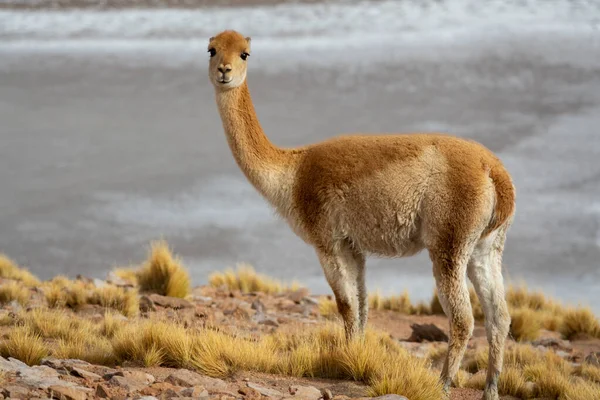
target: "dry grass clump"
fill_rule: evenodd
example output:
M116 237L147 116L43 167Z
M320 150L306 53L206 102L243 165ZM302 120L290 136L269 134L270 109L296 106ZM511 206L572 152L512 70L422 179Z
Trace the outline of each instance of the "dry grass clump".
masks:
M600 338L600 324L590 308L572 308L565 311L563 318L563 322L560 328L560 332L569 340L577 335L586 335Z
M596 378L600 380L600 369L592 366L581 366L574 369L571 364L551 351L540 351L526 345L515 344L506 348L503 370L499 380L499 394L504 395L510 395L524 399L547 398L572 400L589 399L598 399L600 393ZM469 352L465 358L468 365L466 366L476 373L467 380L465 387L482 390L485 385L485 370L488 360L486 351ZM582 397L580 393L596 393L590 397Z
M373 309L380 310L389 310L399 312L405 314L413 314L413 306L410 300L408 292L406 291L400 295L397 296L383 297L378 290L376 293L369 295L369 307Z
M369 331L364 340L347 344L341 326L328 324L321 328L297 333L278 333L257 339L250 339L213 330L187 330L180 325L156 320L144 320L127 325L117 332L111 341L114 353L119 361L130 361L144 365L192 368L210 376L223 377L239 370L244 370L300 376L353 379L367 383L373 394L397 393L415 400L424 400L441 397L441 387L437 373L430 370L426 361L413 357L387 336Z
M185 298L190 292L190 279L187 270L183 267L179 258L173 256L166 242L162 241L152 243L148 259L142 267L136 274L137 280L141 291L146 291L160 294L166 296Z
M322 297L319 301L318 306L320 315L328 319L335 319L339 317L339 314L336 301L332 299L326 297Z
M267 276L256 273L253 267L247 264L239 264L236 272L229 268L224 272L214 272L209 277L209 284L214 287L220 287L224 286L231 290L238 290L245 293L256 292L261 292L269 294L277 294L296 290L302 287L296 281L289 285Z
M87 301L91 304L96 304L106 308L114 309L118 311L126 317L132 317L137 315L139 311L139 300L137 290L129 290L119 287L109 285L96 289Z
M150 319L134 322L124 326L116 332L111 341L114 353L119 361L132 361L148 366L160 365L179 368L189 368L192 354L192 340L185 328L177 324Z
M134 286L138 286L138 270L134 267L129 267L127 268L116 268L111 271L116 275L116 276Z
M39 284L39 280L32 274L28 270L21 268L12 260L5 255L0 253L0 278L11 279L20 281L27 286L35 286Z
M54 357L62 359L77 359L89 362L93 364L106 365L114 365L116 360L110 341L106 338L95 336L85 336L77 335L72 337L60 339L56 348L52 353Z
M538 338L541 332L542 324L537 313L529 308L518 308L520 309L515 309L510 312L511 316L510 334L515 340L520 342L527 341L532 341Z
M22 305L26 305L29 301L29 290L20 283L13 281L11 281L0 285L0 304L8 303L15 300Z
M24 326L25 327L16 327L9 332L7 339L0 341L0 355L5 358L10 357L16 358L29 365L34 365L39 364L42 359L48 355L48 350L43 340L39 335L32 332L28 327Z
M54 339L67 339L77 337L87 337L94 336L94 328L92 322L77 317L73 314L64 310L60 310L37 308L30 311L23 311L19 313L17 323L26 327L33 333L38 335L43 338Z
M119 331L123 328L124 324L123 320L111 312L105 312L104 318L100 324L98 331L100 335L109 339L113 338Z

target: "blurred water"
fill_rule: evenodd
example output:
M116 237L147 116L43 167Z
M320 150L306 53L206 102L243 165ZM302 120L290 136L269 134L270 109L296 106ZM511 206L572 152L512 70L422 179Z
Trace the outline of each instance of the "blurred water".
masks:
M0 11L0 238L0 249L45 278L61 273L102 276L114 265L142 260L148 241L164 236L185 260L197 285L206 281L207 273L245 260L261 271L285 279L297 278L317 292L329 292L314 253L278 219L244 179L228 151L207 73L206 39L223 29L233 28L253 37L249 82L259 117L270 139L282 146L300 145L342 133L441 130L480 141L498 153L514 177L517 190L517 215L504 252L507 278L522 279L565 300L589 302L599 311L600 271L600 3L596 1L447 1L340 2L266 7L188 10L70 11ZM369 287L388 293L407 289L417 299L429 298L434 282L426 253L398 260L369 259Z

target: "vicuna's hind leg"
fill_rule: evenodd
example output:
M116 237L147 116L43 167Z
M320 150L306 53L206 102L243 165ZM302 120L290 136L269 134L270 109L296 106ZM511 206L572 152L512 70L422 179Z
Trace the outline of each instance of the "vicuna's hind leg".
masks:
M344 321L346 335L347 339L351 339L361 335L366 323L366 309L368 305L366 301L366 290L364 282L364 266L365 260L364 256L352 249L349 243L343 242L338 242L332 249L324 250L318 250L319 258L327 280L335 296L338 310Z
M502 369L505 340L508 334L510 323L510 316L506 302L501 268L503 251L505 239L505 228L501 228L498 232L493 233L479 242L474 251L468 265L468 275L475 288L484 312L487 337L489 345L489 363L483 400L498 400L498 379Z
M434 273L440 302L445 313L449 319L449 325L450 331L447 355L441 377L445 391L449 392L451 383L458 371L468 343L473 331L474 323L466 279L466 270L469 253L466 249L458 256L449 256L445 254L430 251L430 256L433 262Z

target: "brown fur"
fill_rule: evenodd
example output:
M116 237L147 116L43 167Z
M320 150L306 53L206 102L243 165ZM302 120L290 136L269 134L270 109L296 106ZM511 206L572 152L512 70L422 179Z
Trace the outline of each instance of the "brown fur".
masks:
M371 254L394 257L412 255L424 249L429 251L441 303L450 321L449 349L442 377L447 388L457 372L474 325L466 282L467 272L476 289L486 316L491 361L484 399L497 400L497 380L501 369L503 348L510 318L506 307L501 271L501 259L506 232L511 224L515 208L515 190L509 174L495 155L479 143L442 134L345 135L296 149L284 149L274 146L264 134L255 113L246 81L247 63L243 58L250 48L250 40L233 31L226 31L209 40L209 50L214 53L210 61L209 76L215 87L217 103L230 148L236 161L250 182L274 207L301 238L314 247L337 302L349 339L363 335L368 313L365 279L365 256Z

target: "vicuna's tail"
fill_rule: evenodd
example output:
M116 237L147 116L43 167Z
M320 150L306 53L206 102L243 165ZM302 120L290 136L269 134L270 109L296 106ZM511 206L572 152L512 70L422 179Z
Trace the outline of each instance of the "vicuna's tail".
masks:
M495 188L495 208L490 223L482 235L485 236L507 223L513 216L515 209L515 204L516 192L510 176L504 167L500 164L491 168L490 172L490 176Z

